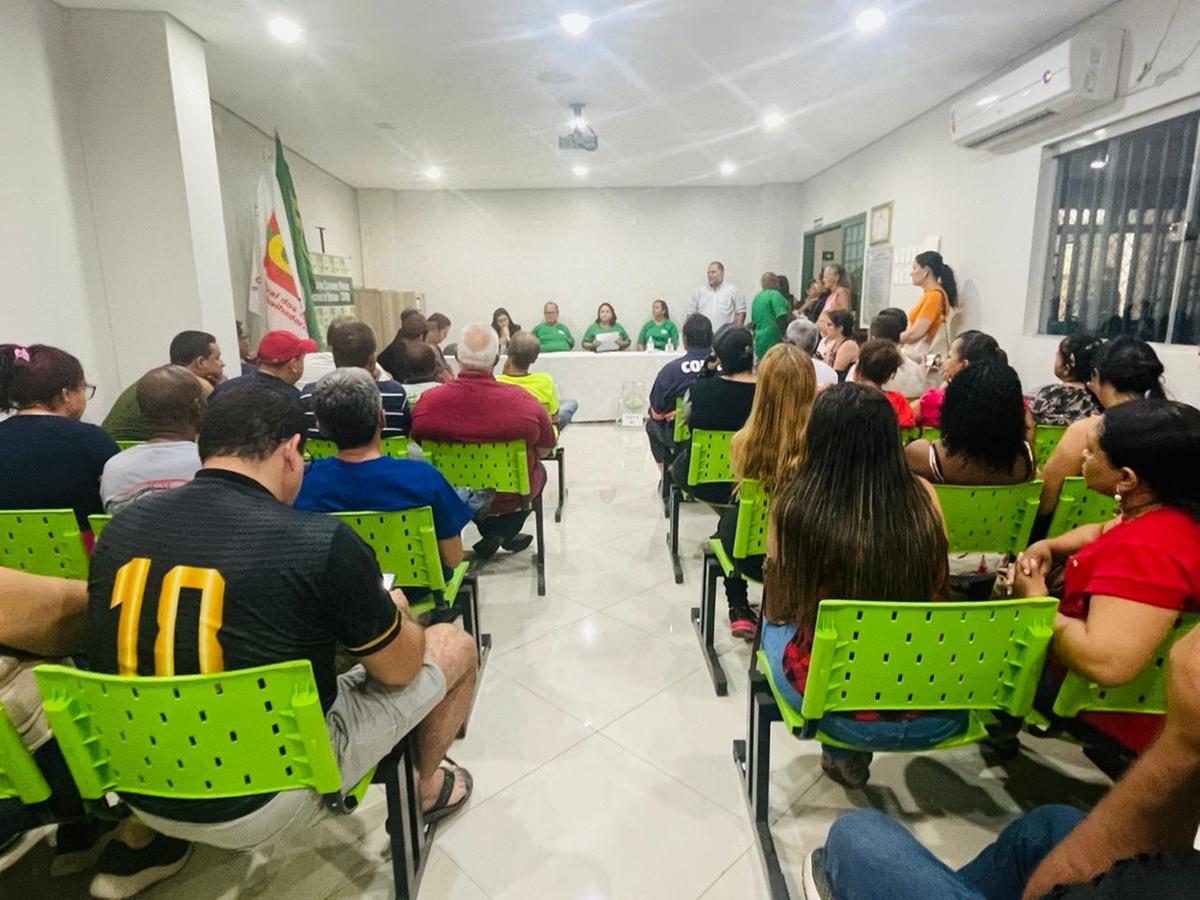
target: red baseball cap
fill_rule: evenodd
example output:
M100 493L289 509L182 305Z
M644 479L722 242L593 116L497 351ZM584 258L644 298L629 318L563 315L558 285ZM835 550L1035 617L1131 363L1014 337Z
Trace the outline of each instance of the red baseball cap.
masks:
M269 364L280 364L302 355L317 351L317 344L312 338L302 338L286 330L277 330L269 332L262 337L258 349L258 359Z

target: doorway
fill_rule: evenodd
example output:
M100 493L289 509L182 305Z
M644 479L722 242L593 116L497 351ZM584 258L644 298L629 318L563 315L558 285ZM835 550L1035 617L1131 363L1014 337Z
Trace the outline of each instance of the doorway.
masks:
M809 282L814 278L819 278L824 265L841 264L846 268L851 280L851 305L857 313L861 293L865 248L866 214L862 213L819 228L804 234L803 245L802 289L806 289Z

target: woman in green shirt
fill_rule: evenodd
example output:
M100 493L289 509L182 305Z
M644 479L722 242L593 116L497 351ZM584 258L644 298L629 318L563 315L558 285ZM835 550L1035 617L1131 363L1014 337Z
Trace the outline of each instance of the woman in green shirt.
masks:
M643 325L638 337L637 348L640 352L647 349L664 350L669 342L673 348L679 347L679 335L677 327L670 319L668 306L662 299L656 299L652 305L652 318Z
M581 344L582 349L595 351L599 349L601 344L599 335L610 333L617 333L616 346L620 351L629 347L631 342L626 331L617 321L615 310L610 303L605 302L599 305L595 322L588 326L583 336Z

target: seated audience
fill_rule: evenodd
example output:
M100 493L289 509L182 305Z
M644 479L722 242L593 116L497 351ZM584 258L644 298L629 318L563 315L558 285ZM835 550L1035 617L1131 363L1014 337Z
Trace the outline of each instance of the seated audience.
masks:
M301 391L295 386L303 373L305 365L305 355L314 352L317 348L316 342L310 338L302 338L288 331L278 330L266 333L259 343L257 356L258 367L254 372L227 380L217 387L209 399L211 403L233 388L252 383L261 383L278 390L299 404Z
M648 413L645 426L652 455L660 469L671 461L675 452L674 431L677 400L685 395L699 377L711 352L712 328L710 320L702 314L692 313L685 321L682 332L685 353L683 357L669 362L660 369L650 391Z
M805 860L802 877L806 899L836 900L932 900L936 898L1092 898L1183 898L1193 896L1200 873L1200 855L1193 846L1200 820L1200 697L1200 629L1194 629L1174 646L1168 660L1166 721L1160 737L1089 813L1066 805L1041 806L1013 821L971 862L956 871L940 861L899 823L875 809L859 809L843 814L830 829L824 847L811 851Z
M461 532L471 517L471 511L441 473L430 464L420 460L392 458L381 453L383 410L373 379L359 367L341 369L323 377L314 388L313 405L322 436L338 444L338 456L313 461L306 471L294 508L318 512L374 510L404 510L425 506L431 507L442 563L451 570L463 560ZM401 585L410 600L418 599L425 591Z
M179 871L187 863L191 845L159 836L129 816L117 823L90 818L47 722L32 669L45 662L71 664L66 657L83 649L86 632L87 582L39 575L0 567L0 702L52 791L42 810L12 797L0 798L0 873L9 867L41 842L45 811L58 823L49 873L52 878L77 874L95 867L89 893L96 897L129 897Z
M220 349L212 335L198 331L184 331L174 337L169 348L169 358L172 365L184 367L214 388L226 380L223 374L224 365ZM149 438L151 429L140 410L136 394L138 382L133 382L119 395L101 425L115 441L144 441Z
M1087 387L1092 375L1095 353L1103 343L1098 339L1083 334L1064 337L1055 353L1054 374L1059 379L1057 383L1041 387L1032 397L1029 408L1036 424L1069 425L1076 421L1101 412L1101 406Z
M616 313L611 304L606 302L599 305L595 321L586 329L582 339L581 345L583 349L595 351L614 347L619 350L623 350L629 347L630 340L626 331L617 321ZM618 337L610 344L599 337L599 335L615 333Z
M881 392L856 383L832 386L816 398L807 432L806 456L795 478L778 493L773 503L761 645L771 664L775 684L796 709L802 705L818 605L825 597L887 602L945 599L948 578L947 542L940 510L932 487L911 473L904 462L894 411ZM862 746L928 748L961 731L967 718L956 712L918 715L869 713L825 716L820 722L821 730L834 739ZM863 787L869 778L870 753L823 746L822 768L834 781L851 788Z
M948 357L933 368L940 368L944 382L948 384L965 366L986 361L998 361L1007 364L1007 356L993 337L977 330L969 330L961 333L951 344ZM940 427L940 410L946 389L944 385L926 390L919 399L912 402L912 408L918 424L924 427Z
M642 351L647 349L660 350L665 350L668 344L674 348L679 348L679 334L677 326L670 318L669 308L664 300L657 299L652 303L651 317L642 327L639 333L637 341L637 350Z
M354 315L339 315L332 318L327 325L325 336L325 342L326 350L307 353L304 359L304 366L302 374L297 384L313 384L326 374L333 371L337 368L332 351L336 331L342 326L349 323L359 321Z
M249 336L241 320L236 320L239 354L240 374L245 375L252 373L257 367L257 359Z
M496 334L499 342L499 353L505 354L512 337L521 331L521 326L513 322L507 310L503 308L498 308L493 312L492 327Z
M437 360L432 347L417 347L409 357L409 373L404 385L407 395L409 409L413 406L424 392L445 382L438 380Z
M401 325L391 343L380 352L377 357L378 362L396 382L406 383L411 374L410 370L414 356L427 346L426 335L429 329L428 323L421 311L414 309L406 309L401 315Z
M753 337L746 327L731 324L721 328L714 340L713 352L719 365L719 371L705 370L690 390L685 412L689 428L721 431L737 431L744 426L750 414L755 394L756 382L753 370ZM688 491L707 503L723 505L730 503L733 483L714 482L696 486ZM690 463L690 444L672 463L671 476L675 483L682 486L688 484L687 476Z
M895 410L899 428L906 428L915 426L915 418L905 396L897 391L886 390L884 386L894 377L901 365L903 357L894 343L881 339L874 339L866 342L860 350L858 361L853 368L851 380L877 388L883 392Z
M845 309L831 309L822 313L817 322L823 338L818 348L818 356L836 372L839 382L844 381L851 366L857 361L859 346L854 339L855 330L853 313Z
M436 359L436 381L443 383L453 380L454 374L452 369L447 362L442 350L441 345L447 338L452 324L450 319L443 314L434 312L427 319L428 329L425 336L425 342L433 349Z
M0 344L0 410L15 412L0 424L0 509L73 509L80 527L91 539L87 516L104 512L99 490L101 474L108 459L118 454L118 446L101 427L79 421L96 388L86 382L79 359L53 346Z
M1117 497L1120 515L1112 522L1082 526L1055 538L1036 542L1020 555L1009 576L1017 596L1047 596L1047 579L1055 565L1063 565L1062 597L1051 652L1060 665L1104 686L1127 683L1147 667L1181 611L1200 612L1200 475L1195 464L1200 455L1200 410L1164 399L1139 399L1108 408L1096 427L1088 433L1082 472L1090 489ZM1144 751L1161 726L1161 716L1134 713L1084 713L1083 720L1136 754Z
M550 301L544 304L543 311L544 320L532 329L532 334L538 339L542 352L562 352L574 349L575 341L568 327L559 321L559 308L557 303Z
M196 441L205 408L205 399L199 381L187 370L174 364L151 370L137 382L137 400L142 413L150 428L149 440L120 452L106 461L100 481L100 491L105 513L114 514L127 505L152 493L177 487L190 481L201 466Z
M751 321L750 325L754 335L756 357L761 359L773 345L783 341L787 326L791 318L787 299L778 289L778 277L774 273L766 272L760 277L761 291L752 299L750 314Z
M521 332L512 338L502 374L497 377L497 381L521 387L530 393L546 410L556 428L560 430L570 423L578 407L577 401L570 399L559 399L557 387L552 376L543 372L530 372L530 368L537 359L540 352L540 343L532 334Z
M412 439L420 441L464 442L468 443L521 440L526 444L531 493L538 496L546 485L546 475L539 459L554 448L556 439L550 418L541 404L522 388L498 382L493 373L499 354L496 331L487 325L472 324L464 328L456 350L461 372L454 381L426 391L412 410ZM514 553L526 549L534 538L520 531L531 510L523 507L523 498L510 493L497 493L487 516L478 525L482 538L473 548L477 559L489 559L501 548Z
M1105 412L1131 400L1148 397L1165 398L1162 380L1164 368L1152 347L1142 339L1131 335L1122 335L1105 343L1095 351L1094 368L1088 387ZM1064 478L1081 475L1083 452L1103 421L1103 413L1078 420L1070 425L1042 469L1043 488L1038 515L1047 516L1054 511Z
M901 364L895 373L883 387L884 391L899 393L909 400L915 399L925 392L928 386L928 379L922 366L901 352ZM899 337L904 329L907 318L903 310L896 308L886 308L878 313L871 321L868 332L868 340L886 340L899 347ZM855 367L852 366L846 380L854 381L855 377Z
M806 289L805 297L795 311L795 315L804 317L815 323L823 309L825 300L829 294L825 289L821 278L814 278L809 283Z
M786 340L800 349L812 358L818 388L838 383L837 373L815 354L820 340L820 332L817 325L806 318L798 318L789 323L786 333Z
M115 602L119 571L137 557L150 560L138 623L139 646L154 645L157 626L171 614L158 606L175 597L161 583L176 566L206 572L225 586L214 624L201 613L199 653L194 618L180 617L180 627L159 634L175 674L241 669L291 660L309 660L342 779L341 791L348 791L414 728L420 799L427 824L461 810L473 787L468 773L445 760L445 752L468 714L475 680L476 653L473 639L459 627L445 624L424 629L411 618L402 591L384 591L380 569L370 548L345 524L329 516L292 510L303 476L304 415L286 394L258 381L231 388L208 409L198 439L203 467L190 483L130 505L108 525L93 557L89 582L88 661L95 672L147 675L162 671L153 652L134 653L125 630L127 608ZM228 849L248 849L267 842L297 840L328 814L324 797L313 791L295 790L215 800L163 798L130 793L121 797L146 824L164 834ZM360 663L338 676L334 659L339 650L360 658Z
M738 480L752 479L760 482L768 495L774 495L793 479L804 458L806 431L816 390L815 376L811 358L796 346L786 343L771 347L759 362L756 387L750 415L745 424L732 438L730 450L731 469ZM735 561L735 573L724 580L731 632L736 637L752 641L758 632L759 619L749 605L746 577L762 581L764 554ZM722 513L717 533L728 556L732 559L739 511L736 504Z
M383 429L383 437L407 436L411 425L408 399L405 387L395 380L375 381L378 370L376 352L376 338L370 326L363 322L346 318L335 328L331 325L328 334L328 342L336 369L351 368L361 369L370 375L378 390L386 417ZM313 395L317 381L305 385L301 392L300 400L308 422L308 437L321 437L313 407ZM433 348L427 346L423 349L430 357L434 356Z

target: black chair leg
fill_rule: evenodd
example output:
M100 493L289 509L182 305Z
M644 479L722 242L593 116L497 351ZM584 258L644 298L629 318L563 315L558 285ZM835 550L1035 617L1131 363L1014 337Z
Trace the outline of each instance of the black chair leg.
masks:
M460 739L465 737L478 693L482 684L484 671L492 644L491 634L482 633L479 624L478 599L479 592L478 581L474 576L469 575L463 581L459 595L461 602L464 629L474 637L478 662L475 687L470 708L458 735Z
M717 582L721 567L717 559L710 549L706 548L704 555L700 606L691 610L691 619L701 646L714 688L717 696L726 696L728 691L727 678L715 648L715 627Z
M756 840L772 900L788 900L790 894L769 826L770 742L771 723L782 720L764 676L752 669L749 676L749 700L747 740L733 742L733 756L747 793L747 799L756 834Z
M375 780L383 782L387 803L387 829L390 840L394 883L397 900L416 900L428 853L437 825L426 826L421 813L414 750L414 736L410 733L378 766Z
M661 500L663 507L664 518L670 518L670 501L672 484L671 471L671 466L673 459L671 454L664 454L664 458L662 466L661 489Z
M563 510L567 492L565 485L565 448L561 447L557 447L556 456L558 471L558 500L555 513L555 522L559 524L562 520Z
M543 505L540 493L534 500L533 504L535 517L537 552L536 556L537 578L537 596L544 596L546 592L544 533Z
M679 508L681 501L681 492L677 486L672 484L670 498L670 523L667 537L675 583L679 584L683 582L682 564L679 555L679 538L678 534L679 522Z

